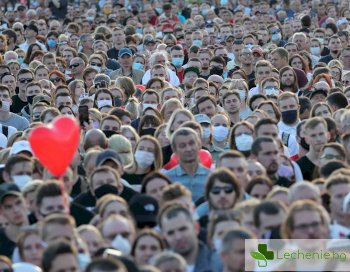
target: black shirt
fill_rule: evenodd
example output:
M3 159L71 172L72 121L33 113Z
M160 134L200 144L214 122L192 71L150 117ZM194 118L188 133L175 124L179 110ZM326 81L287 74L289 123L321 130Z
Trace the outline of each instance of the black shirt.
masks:
M307 156L304 156L297 160L297 163L299 166L303 175L304 180L307 180L312 181L313 177L313 174L316 166L315 165L313 162L311 162Z
M2 255L6 256L11 259L12 259L13 252L16 246L16 243L10 240L7 236L5 232L5 229L0 229L0 255Z
M118 60L118 56L119 50L118 50L114 47L110 49L107 51L107 54L108 58Z
M12 104L10 109L11 111L12 112L17 114L20 113L23 108L28 105L28 102L25 102L20 99L18 95L14 95L12 98Z
M125 180L129 182L129 184L134 185L141 185L144 178L148 173L144 174L131 174L123 173L125 174L121 177Z
M49 7L54 17L58 19L64 19L66 18L67 10L68 3L67 0L59 0L60 4L60 6L58 9L52 2L51 0L49 3Z
M333 61L333 57L329 54L330 55L327 55L323 57L320 58L319 62L322 62L328 64L332 59Z

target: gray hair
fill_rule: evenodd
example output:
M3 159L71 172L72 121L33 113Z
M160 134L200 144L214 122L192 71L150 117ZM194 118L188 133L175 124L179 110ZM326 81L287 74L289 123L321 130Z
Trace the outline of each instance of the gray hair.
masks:
M168 61L168 56L167 52L163 51L156 51L158 52L154 52L150 57L150 63L151 67L155 65L156 63L157 65L156 61L157 57L164 57L167 63Z
M253 234L250 232L244 229L240 228L236 228L229 231L228 231L223 235L222 240L221 252L223 252L228 253L232 248L235 241L241 239L251 239L255 238Z
M111 80L109 76L104 74L97 74L95 77L93 83L94 81L94 84L104 81L107 82L108 86L111 84Z

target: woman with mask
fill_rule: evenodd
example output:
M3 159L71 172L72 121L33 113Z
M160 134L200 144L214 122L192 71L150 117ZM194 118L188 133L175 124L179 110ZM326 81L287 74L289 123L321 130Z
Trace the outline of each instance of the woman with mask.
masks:
M136 190L140 190L142 180L146 175L152 171L157 171L161 169L163 165L163 161L162 150L156 138L146 135L142 136L136 144L134 151L134 164L129 167L125 169L125 173L122 177L129 182Z
M232 128L229 140L230 149L237 150L244 154L247 159L250 155L251 147L254 140L253 136L254 132L254 126L250 123L246 121L242 121L238 123Z
M229 117L223 114L217 114L212 117L211 122L212 127L213 131L212 145L210 149L209 150L212 156L214 162L216 162L216 160L220 153L224 151L229 150L228 140L230 127L229 125L230 123Z
M94 102L94 107L100 110L102 108L105 106L114 106L113 96L111 92L107 89L105 88L101 88L103 89L100 89L96 92Z

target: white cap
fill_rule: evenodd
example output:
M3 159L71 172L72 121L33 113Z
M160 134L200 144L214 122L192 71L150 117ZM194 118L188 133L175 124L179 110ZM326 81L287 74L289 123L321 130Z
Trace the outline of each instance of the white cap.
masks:
M11 156L19 153L25 151L30 152L32 155L32 150L28 141L24 140L19 141L15 142L11 148L10 153L9 155Z

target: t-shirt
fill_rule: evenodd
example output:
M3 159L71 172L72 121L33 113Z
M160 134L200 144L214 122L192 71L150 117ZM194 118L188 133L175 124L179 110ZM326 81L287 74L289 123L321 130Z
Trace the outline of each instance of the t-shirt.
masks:
M23 108L27 105L28 105L28 102L22 101L19 97L18 95L14 95L12 98L12 102L11 109L10 107L11 112L16 113L20 113Z
M2 255L6 256L11 259L12 259L12 255L14 250L16 246L16 243L15 243L8 238L5 232L5 229L0 229L0 255Z
M312 181L315 168L316 167L314 163L310 161L308 157L306 156L302 156L297 162L303 175L304 180L307 180Z
M29 127L29 123L27 119L16 114L10 112L10 116L7 120L3 121L0 121L0 124L4 125L9 126L15 127L18 131L23 131Z

